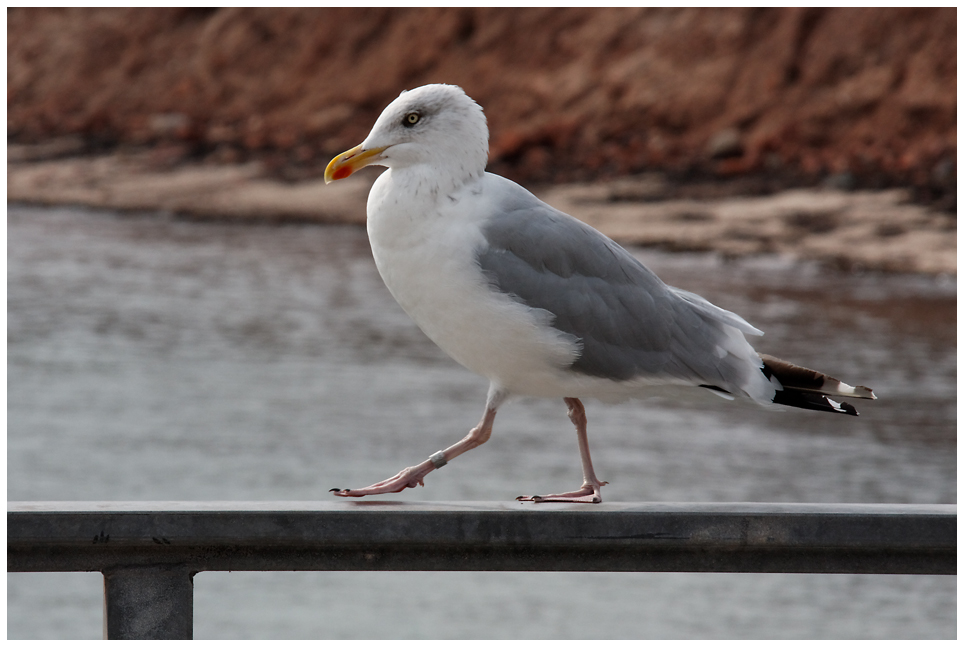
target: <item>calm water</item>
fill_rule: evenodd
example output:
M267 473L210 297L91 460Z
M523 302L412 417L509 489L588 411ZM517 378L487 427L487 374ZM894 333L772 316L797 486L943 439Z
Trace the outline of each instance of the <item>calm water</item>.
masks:
M76 209L8 207L8 500L310 500L328 497L328 488L363 486L386 477L461 438L482 413L487 383L449 360L411 323L383 287L371 260L364 232L359 228L192 223L157 214L134 216ZM671 255L639 250L638 255L669 283L700 293L766 331L756 348L873 387L881 400L858 404L860 418L710 403L638 402L615 406L587 403L594 462L610 501L755 501L956 503L955 280L834 273L768 259L726 263L710 255ZM839 575L439 573L202 573L195 578L196 638L953 638L957 629L955 577ZM491 441L426 479L427 487L390 497L410 500L497 500L576 487L581 479L576 442L561 401L520 400L502 408ZM12 574L7 576L9 638L99 638L102 630L100 574Z

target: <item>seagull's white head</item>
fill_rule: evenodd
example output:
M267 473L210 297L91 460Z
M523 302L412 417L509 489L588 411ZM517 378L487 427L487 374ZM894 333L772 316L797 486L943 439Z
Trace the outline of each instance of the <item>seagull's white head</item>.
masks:
M386 107L363 142L358 146L339 155L330 162L325 172L326 183L347 177L359 169L374 164L399 169L421 165L430 165L434 172L447 175L455 180L464 180L483 174L488 158L488 129L482 108L455 85L433 84L406 91Z

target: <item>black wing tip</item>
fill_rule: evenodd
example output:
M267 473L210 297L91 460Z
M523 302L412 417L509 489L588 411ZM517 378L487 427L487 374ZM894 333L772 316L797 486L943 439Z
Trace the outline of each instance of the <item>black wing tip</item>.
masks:
M850 415L855 416L859 416L859 414L855 407L850 404L846 402L841 402L837 404L840 409L835 410L836 412Z
M846 402L833 400L827 396L810 392L803 392L786 389L775 393L774 403L796 408L857 416L859 415L855 407Z

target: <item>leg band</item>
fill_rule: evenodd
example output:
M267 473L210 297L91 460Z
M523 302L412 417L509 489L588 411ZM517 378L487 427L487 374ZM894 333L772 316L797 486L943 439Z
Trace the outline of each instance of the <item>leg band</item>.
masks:
M429 459L437 469L445 466L448 462L445 456L443 451L438 451L430 456Z

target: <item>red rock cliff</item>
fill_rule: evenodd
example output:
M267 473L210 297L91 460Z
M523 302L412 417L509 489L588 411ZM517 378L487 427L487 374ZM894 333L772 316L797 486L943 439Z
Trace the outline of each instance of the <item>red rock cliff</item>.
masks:
M491 168L526 181L558 181L606 177L652 169L725 175L764 172L810 181L838 173L864 184L912 184L927 192L954 191L956 139L956 9L455 9L8 9L8 134L14 141L34 141L72 133L107 145L176 143L185 154L227 162L256 155L280 168L316 169L334 154L360 141L383 106L403 89L435 81L459 84L486 109L492 132Z

